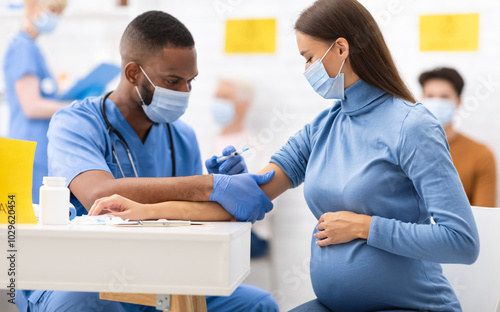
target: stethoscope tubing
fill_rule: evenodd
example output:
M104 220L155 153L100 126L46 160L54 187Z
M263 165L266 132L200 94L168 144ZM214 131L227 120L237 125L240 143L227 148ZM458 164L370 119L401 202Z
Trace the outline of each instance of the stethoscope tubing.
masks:
M105 101L113 91L111 91L104 95L101 101L101 113L107 128L108 135L111 135L111 133L115 133L118 138L120 143L124 146L129 160L133 169L135 177L138 177L138 175L133 159L130 149L127 143L121 134L112 126L107 117L105 110ZM171 149L172 167L172 176L175 177L176 175L176 164L174 144L173 139L171 127L169 123L167 123L167 127L169 132L169 136ZM114 142L111 143L112 153L114 158L116 162L122 176L124 178L126 177L123 170L117 155Z

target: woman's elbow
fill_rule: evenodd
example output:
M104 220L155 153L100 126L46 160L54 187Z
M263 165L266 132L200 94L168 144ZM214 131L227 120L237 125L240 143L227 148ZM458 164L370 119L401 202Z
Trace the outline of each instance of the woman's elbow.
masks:
M470 237L467 242L463 247L461 254L462 258L462 263L464 264L471 265L471 264L475 263L479 256L480 250L480 246L479 239L478 237L474 238Z

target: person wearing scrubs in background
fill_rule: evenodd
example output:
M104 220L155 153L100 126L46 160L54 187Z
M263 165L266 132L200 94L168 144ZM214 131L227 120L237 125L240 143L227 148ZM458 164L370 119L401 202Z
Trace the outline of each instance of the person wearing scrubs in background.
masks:
M71 192L71 200L80 215L86 214L97 198L114 194L125 194L135 200L156 207L158 201L179 200L194 200L209 201L214 182L211 176L198 177L204 182L193 186L194 177L187 177L203 173L198 144L193 129L179 119L187 108L192 82L198 74L196 51L192 35L182 23L169 14L158 11L149 11L138 16L127 26L120 43L120 52L122 59L122 71L120 83L116 90L102 97L91 97L81 101L76 101L56 113L52 119L48 133L49 175L65 177ZM98 293L34 290L36 291L16 291L16 304L21 311L67 312L82 311L157 311L152 307L100 300ZM278 311L276 302L270 294L256 287L241 284L230 297L207 296L207 311L238 311L273 312ZM170 209L169 219L212 220L234 220L233 216L216 202L206 205L176 202ZM251 206L260 205L270 210L273 205L257 185L267 182L270 176L246 175L247 181L253 181L248 188L250 193L262 192L262 199L250 198ZM221 164L230 171L234 168L247 169L241 156L231 158ZM244 198L244 194L227 195L233 203ZM246 220L253 220L263 216L246 216ZM145 219L156 219L154 212ZM232 208L223 202L222 206Z
M244 79L227 77L219 80L214 101L212 104L212 117L220 127L220 131L214 139L212 151L215 155L228 146L237 146L238 150L249 147L248 143L254 135L245 125L248 111L252 104L255 92L252 84ZM270 217L253 224L251 234L251 258L262 258L268 253L268 241L271 235L271 230ZM209 173L217 173L218 168L218 164L216 160L217 156L211 158L206 165ZM257 156L253 154L254 157L247 158L246 164L250 170L257 170L256 160Z
M39 200L39 189L42 184L43 177L48 175L47 160L47 132L51 116L65 104L54 100L57 90L57 81L49 69L41 52L36 43L37 38L41 35L49 34L57 27L60 16L66 6L66 0L25 0L25 13L21 30L11 40L4 58L4 71L6 88L5 92L10 111L8 138L15 139L33 141L37 142L33 170L32 201L37 204Z
M471 206L490 207L496 207L497 178L495 158L492 152L488 147L469 138L455 130L453 124L453 118L462 101L461 96L464 85L464 81L460 74L454 69L450 68L438 68L422 73L419 78L419 82L422 87L423 97L423 103L436 117L440 122L443 127L446 134L453 162L459 174Z
M310 271L312 285L317 298L291 310L295 312L340 311L461 311L460 304L450 284L443 275L440 263L474 263L479 253L479 239L472 211L449 152L445 134L438 120L421 104L416 101L400 76L379 27L370 13L357 0L319 0L301 14L295 25L299 53L305 58L305 77L318 95L333 101L317 117L294 135L271 159L271 163L260 172L274 174L272 180L261 188L272 200L289 189L304 183L304 193L308 206L318 221L312 237ZM214 173L213 199L231 192L246 194L245 175L222 176ZM95 211L113 206L117 213L132 213L138 210L135 205L116 205L108 197ZM224 181L226 192L221 195L220 181Z

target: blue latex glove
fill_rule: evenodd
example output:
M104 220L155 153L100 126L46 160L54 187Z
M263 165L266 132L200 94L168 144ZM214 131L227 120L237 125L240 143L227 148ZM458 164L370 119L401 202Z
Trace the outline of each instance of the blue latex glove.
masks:
M210 197L210 201L218 202L221 206L239 221L251 222L253 223L257 220L262 220L266 213L272 210L273 204L264 192L260 189L259 185L265 184L271 181L275 174L274 170L262 175L250 174L229 175L213 174L214 186Z
M248 172L244 159L242 155L238 155L227 159L221 163L217 163L218 156L214 156L211 158L207 159L205 163L207 170L209 174L225 174L232 175L244 173ZM223 156L227 156L236 151L236 149L232 146L228 146L222 151Z

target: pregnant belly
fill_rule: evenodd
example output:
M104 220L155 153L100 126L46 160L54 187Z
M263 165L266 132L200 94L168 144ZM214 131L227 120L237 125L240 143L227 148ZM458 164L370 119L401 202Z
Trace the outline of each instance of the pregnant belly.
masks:
M315 244L316 240L313 236L311 247L311 280L316 295L321 302L336 312L347 311L374 311L398 308L412 310L423 310L450 311L450 307L459 304L449 284L442 274L440 266L437 264L395 255L367 245L366 240L356 240L350 243L320 247Z

